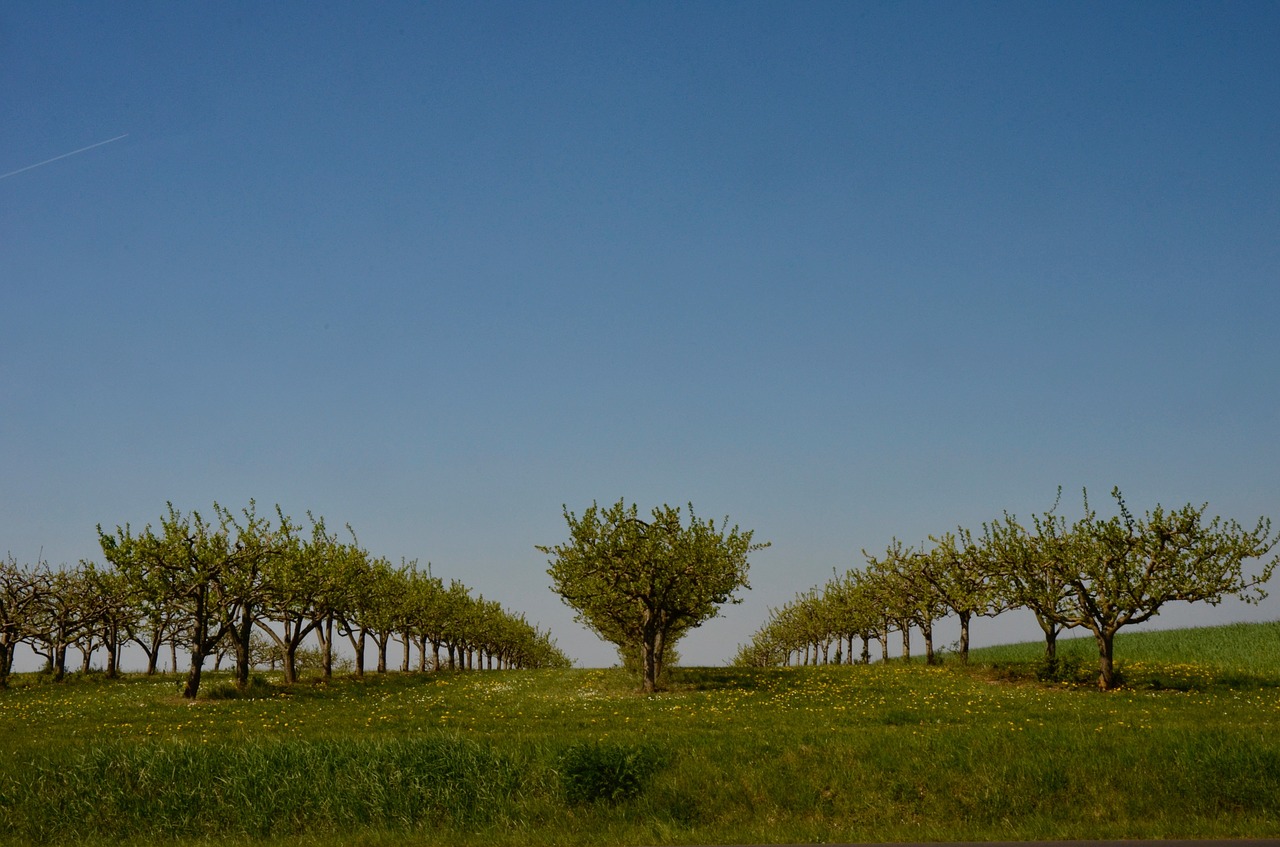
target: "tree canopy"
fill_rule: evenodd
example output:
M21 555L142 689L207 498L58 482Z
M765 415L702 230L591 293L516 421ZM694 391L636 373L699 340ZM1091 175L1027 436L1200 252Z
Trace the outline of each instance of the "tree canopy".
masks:
M624 658L638 655L644 691L654 692L666 655L684 633L718 614L721 604L738 601L734 592L747 587L748 553L767 547L767 543L752 544L753 532L729 526L727 517L720 523L698 518L689 503L687 526L678 507L655 507L648 522L639 518L638 507L621 500L606 509L595 503L579 517L564 507L564 515L570 531L569 543L536 548L551 557L549 571L555 592L577 612L577 618L604 639L616 645Z

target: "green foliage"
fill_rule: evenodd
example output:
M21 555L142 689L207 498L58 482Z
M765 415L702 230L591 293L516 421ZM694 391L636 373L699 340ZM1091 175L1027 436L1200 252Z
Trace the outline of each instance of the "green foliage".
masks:
M566 800L571 806L598 802L617 803L632 799L641 794L652 776L663 764L663 758L654 747L625 743L584 742L569 747L560 757L560 774Z
M864 641L863 661L871 637L881 642L882 658L887 661L890 630L902 633L902 658L909 658L911 629L918 627L925 641L927 662L934 663L933 623L951 611L960 621L960 661L967 660L971 617L995 614L1010 607L1030 609L1045 635L1042 677L1060 679L1056 646L1061 631L1084 627L1095 636L1098 687L1107 690L1122 684L1114 665L1115 637L1123 628L1148 621L1173 601L1217 604L1230 595L1254 604L1267 596L1263 588L1280 562L1274 552L1280 540L1264 517L1251 530L1221 517L1206 518L1207 504L1167 510L1158 504L1141 518L1131 513L1118 488L1112 490L1119 514L1100 518L1084 495L1084 514L1072 523L1054 507L1033 519L1031 531L1010 514L984 524L980 537L964 529L932 538L933 550L917 550L894 539L880 558L864 552L867 568L802 595L782 609L771 612L770 619L740 651L735 661L744 666L788 664L798 652L805 663L827 661L831 644L843 638L851 654L855 634Z
M662 672L663 658L683 634L718 614L721 604L738 601L735 592L747 587L748 554L769 544L752 544L752 532L729 527L727 516L718 527L714 520L699 520L690 503L687 527L679 509L665 505L653 509L650 522L639 519L637 506L621 500L605 510L594 503L580 518L563 507L571 538L569 544L535 547L551 557L549 571L555 592L577 612L577 619L591 628L602 638L618 646L626 660L629 651L641 658L643 689L652 693Z
M1041 681L1048 682L1083 683L1088 682L1091 676L1091 672L1078 655L1061 655L1053 658L1041 657L1035 664L1035 677ZM1123 678L1117 675L1117 680L1123 684Z

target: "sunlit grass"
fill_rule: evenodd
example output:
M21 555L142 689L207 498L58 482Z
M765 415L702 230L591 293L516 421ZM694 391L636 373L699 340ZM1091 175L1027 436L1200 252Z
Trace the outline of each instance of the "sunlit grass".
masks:
M1123 671L1140 682L1106 694L1081 686L993 678L976 652L974 669L904 665L775 669L675 669L670 690L654 698L636 694L634 680L617 670L457 673L376 677L264 690L258 698L181 701L174 678L36 685L28 678L0 696L0 842L124 841L310 844L628 844L1083 838L1280 836L1280 678L1274 658L1252 662L1248 685L1233 686L1224 678L1246 667L1228 646L1198 656L1158 645L1121 654ZM583 801L566 770L575 750L603 751L594 776L607 780L615 763L640 762L643 773L600 801ZM1232 632L1260 644L1272 632L1263 627Z
M1255 684L1273 684L1280 676L1280 622L1241 623L1199 628L1121 632L1115 639L1115 655L1118 669L1130 685L1190 688L1213 684L1244 686ZM1034 641L971 650L971 661L976 664L1032 666L1044 656L1044 642ZM1079 668L1082 678L1097 677L1098 652L1095 640L1089 634L1079 635L1073 632L1071 637L1058 637L1057 650L1058 659Z

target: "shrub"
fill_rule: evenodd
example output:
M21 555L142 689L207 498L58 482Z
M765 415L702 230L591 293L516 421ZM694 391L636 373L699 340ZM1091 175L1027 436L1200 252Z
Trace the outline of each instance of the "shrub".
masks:
M650 747L636 745L589 742L572 746L562 754L560 773L566 800L570 805L581 805L601 801L614 804L631 799L642 793L650 778L665 763L657 751Z
M202 693L205 698L212 700L253 699L268 697L272 696L275 690L262 674L252 674L249 679L247 686L243 689L238 688L233 681L221 682L212 686L207 686Z
M1073 655L1060 655L1055 659L1042 658L1036 665L1035 674L1040 681L1053 682L1086 683L1094 680L1096 676L1096 668L1086 667L1079 656ZM1118 670L1115 679L1120 680Z

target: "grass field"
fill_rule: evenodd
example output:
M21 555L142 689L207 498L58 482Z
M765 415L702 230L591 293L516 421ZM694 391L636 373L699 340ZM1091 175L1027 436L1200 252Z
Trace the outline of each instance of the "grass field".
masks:
M1033 675L1039 644L976 651L972 667L907 665L775 669L676 669L668 692L646 699L619 670L588 670L401 675L284 688L261 683L250 697L181 702L175 677L106 682L92 675L55 686L22 676L0 701L0 843L434 844L641 844L1280 836L1280 623L1122 636L1116 647L1126 687L1103 695L1087 684L1041 683ZM1090 643L1062 642L1063 655L1089 654Z

